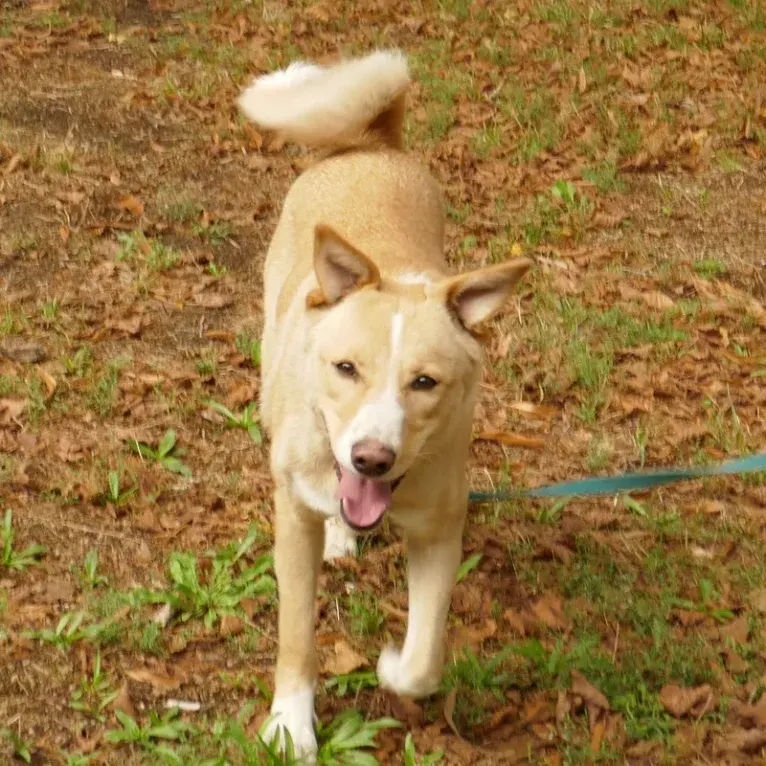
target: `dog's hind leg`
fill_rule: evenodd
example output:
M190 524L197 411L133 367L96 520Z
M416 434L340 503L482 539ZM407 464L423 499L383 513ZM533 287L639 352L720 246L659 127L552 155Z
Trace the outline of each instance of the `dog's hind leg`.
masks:
M436 691L440 683L444 662L445 629L452 591L461 557L463 518L448 524L448 533L439 537L421 537L411 534L407 536L409 608L407 632L403 648L400 652L390 647L383 650L378 663L377 671L381 684L403 696L418 698L428 696Z
M275 492L276 525L275 562L279 593L278 652L274 698L271 710L273 717L265 736L268 741L278 737L284 748L284 727L289 732L297 756L312 762L316 757L317 745L314 727L314 694L318 670L315 642L315 604L318 573L321 565L324 541L324 520L296 503L283 487Z

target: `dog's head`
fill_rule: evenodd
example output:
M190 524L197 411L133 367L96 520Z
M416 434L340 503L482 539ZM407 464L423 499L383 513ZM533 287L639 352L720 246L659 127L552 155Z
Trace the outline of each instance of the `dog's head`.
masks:
M481 347L471 330L501 310L512 289L531 264L525 258L452 277L409 283L383 280L375 263L329 228L316 227L314 265L319 288L307 297L308 307L322 313L314 327L311 346L314 354L311 379L305 382L317 391L317 402L326 424L340 479L340 492L345 520L359 530L375 527L391 501L391 492L400 478L420 459L432 457L450 440L451 432L471 418L481 366Z

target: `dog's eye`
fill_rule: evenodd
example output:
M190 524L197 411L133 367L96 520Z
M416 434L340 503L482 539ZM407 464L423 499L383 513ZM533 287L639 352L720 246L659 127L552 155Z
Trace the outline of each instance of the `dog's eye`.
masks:
M354 379L358 377L358 372L354 364L345 360L334 364L336 369L342 376Z
M419 376L412 382L411 387L413 390L420 391L428 391L433 389L437 385L437 381L430 377L423 375L424 376Z

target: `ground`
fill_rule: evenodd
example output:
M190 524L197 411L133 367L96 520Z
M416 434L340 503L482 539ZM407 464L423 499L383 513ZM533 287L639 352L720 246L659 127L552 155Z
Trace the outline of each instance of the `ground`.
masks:
M257 409L262 260L285 190L312 157L246 125L234 100L249 78L303 57L321 60L395 44L408 52L416 79L406 137L446 190L449 259L457 267L481 266L524 253L536 262L505 316L487 330L487 362L469 468L474 488L520 487L668 465L703 465L762 450L766 441L766 8L760 0L543 1L221 0L6 0L0 4L0 498L0 752L3 761L60 764L274 762L257 740L273 686L276 608L271 560L271 487ZM766 473L743 476L699 480L646 493L558 502L525 500L472 507L449 627L449 662L440 694L419 705L378 690L372 669L382 646L403 636L406 603L404 551L389 530L368 542L359 557L325 566L316 617L323 667L317 703L323 764L364 762L348 732L361 725L364 752L385 763L516 763L760 763L766 743L766 556Z

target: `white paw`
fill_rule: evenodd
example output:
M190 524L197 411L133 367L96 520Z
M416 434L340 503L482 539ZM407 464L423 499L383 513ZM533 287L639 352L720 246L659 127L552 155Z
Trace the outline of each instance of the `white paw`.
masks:
M325 530L324 561L330 561L347 556L355 556L357 553L357 545L356 536L339 517L333 517L325 520Z
M381 652L377 666L377 675L381 686L391 690L402 696L416 698L421 698L429 696L437 691L439 684L439 677L432 674L413 674L407 663L403 659L401 653L391 647L387 647Z
M281 751L285 751L285 729L289 732L293 745L295 754L301 763L312 764L316 763L317 743L314 727L314 693L310 690L296 692L287 696L274 699L271 709L271 718L261 735L268 744L278 738L278 745Z

